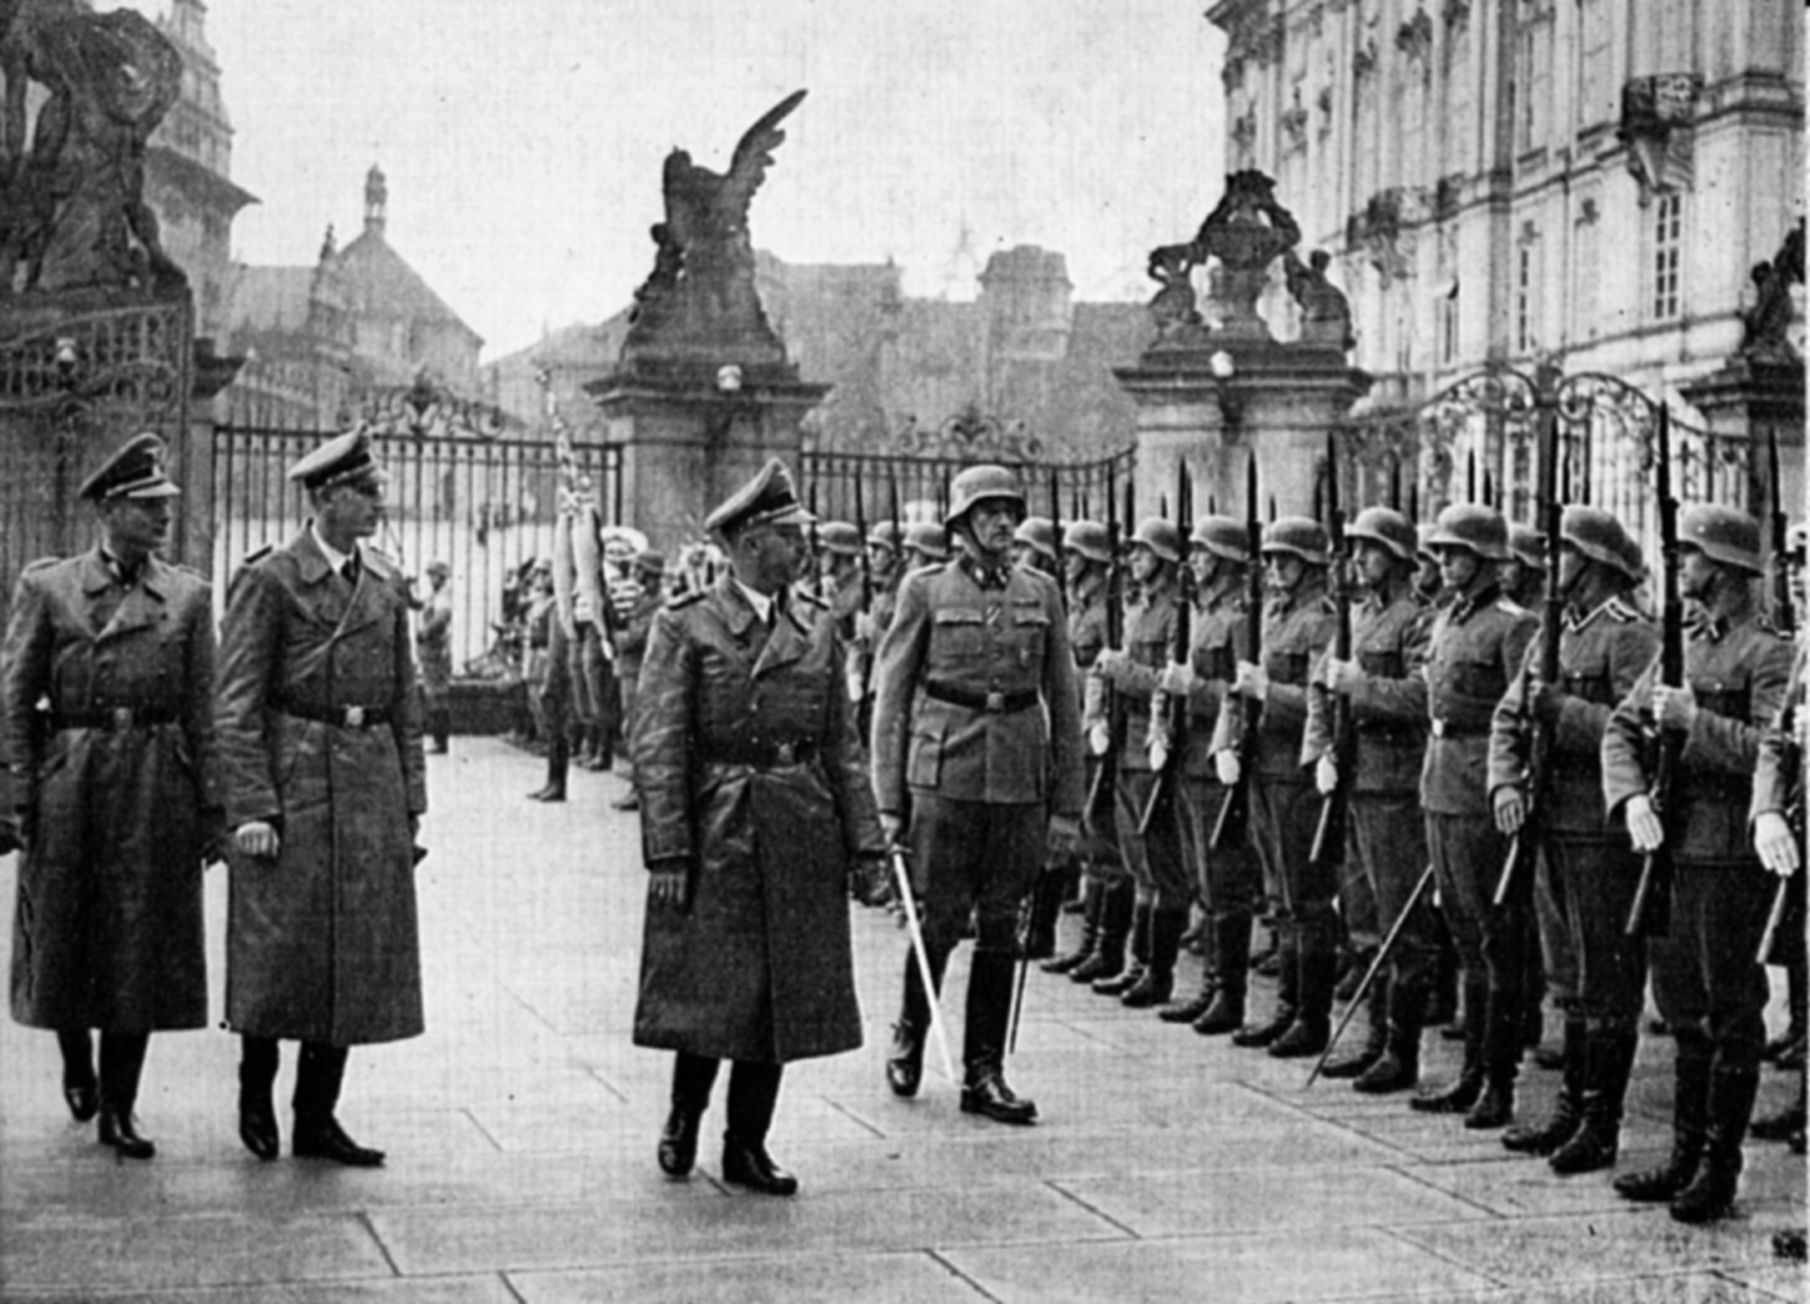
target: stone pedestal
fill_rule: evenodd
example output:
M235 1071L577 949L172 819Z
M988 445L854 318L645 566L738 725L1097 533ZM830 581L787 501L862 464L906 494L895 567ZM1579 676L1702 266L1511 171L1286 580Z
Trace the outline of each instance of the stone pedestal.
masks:
M653 547L670 555L683 545L704 540L703 522L711 509L752 476L769 457L781 457L797 476L802 418L826 396L830 386L799 381L793 367L781 366L744 372L739 388L725 388L711 368L685 365L658 370L643 362L627 364L609 376L584 386L605 416L605 440L622 448L623 521L646 533Z
M1191 475L1196 516L1207 513L1209 503L1222 514L1243 515L1247 458L1254 452L1258 459L1260 510L1267 521L1272 500L1279 515L1306 515L1312 512L1316 469L1325 451L1326 433L1370 387L1370 376L1348 365L1338 349L1304 344L1282 344L1241 334L1203 332L1184 346L1158 345L1146 351L1135 367L1115 368L1116 379L1137 404L1137 498L1139 516L1154 514L1163 495L1173 495L1178 460L1185 459Z
M1717 439L1742 441L1750 444L1748 509L1759 514L1772 509L1772 488L1768 483L1767 443L1770 432L1777 431L1780 472L1779 500L1790 517L1802 520L1806 515L1804 466L1805 370L1801 360L1737 357L1715 372L1682 386L1683 395L1704 415Z

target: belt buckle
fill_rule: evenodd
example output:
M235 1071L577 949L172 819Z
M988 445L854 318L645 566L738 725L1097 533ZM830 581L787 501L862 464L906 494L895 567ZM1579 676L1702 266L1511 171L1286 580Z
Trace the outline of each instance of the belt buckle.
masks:
M1006 705L1005 694L997 690L993 690L986 693L985 704L985 710L990 713L1003 713Z
M128 730L132 727L133 719L133 709L128 706L117 706L110 709L110 727L115 730Z
M362 729L365 723L365 709L361 706L349 706L344 709L344 722L347 728Z

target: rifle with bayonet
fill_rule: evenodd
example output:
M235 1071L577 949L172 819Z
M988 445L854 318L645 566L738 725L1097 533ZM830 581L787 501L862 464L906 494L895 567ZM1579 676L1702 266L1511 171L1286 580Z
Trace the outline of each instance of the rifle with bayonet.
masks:
M1546 571L1542 607L1541 640L1537 685L1528 685L1528 706L1536 688L1555 688L1561 677L1561 653L1563 594L1561 583L1562 507L1558 492L1558 416L1549 401L1542 401L1539 411L1539 479L1537 495L1544 539ZM1508 901L1517 884L1530 883L1542 838L1552 767L1553 727L1536 716L1533 722L1522 824L1513 837L1492 899L1498 909Z
M1189 703L1185 694L1172 698L1159 688L1153 692L1150 706L1151 756L1155 771L1153 787L1139 822L1139 836L1147 836L1158 811L1173 802L1177 778L1188 743ZM1192 511L1191 484L1185 462L1177 460L1176 517L1182 552L1176 579L1174 623L1171 660L1184 665L1190 657L1192 634L1193 576L1187 562Z
M1774 625L1781 634L1791 635L1795 628L1795 615L1789 559L1789 519L1781 499L1782 484L1780 473L1777 427L1768 428L1768 458L1771 507L1769 522L1772 564L1773 603L1772 617Z
M1349 696L1342 692L1331 693L1331 752L1337 777L1336 787L1324 796L1309 858L1310 865L1319 868L1335 865L1342 858L1354 748L1354 737ZM1342 663L1352 657L1352 627L1350 581L1344 515L1341 505L1336 443L1332 432L1327 433L1324 505L1331 552L1331 592L1336 618L1333 657Z
M1669 406L1661 404L1658 421L1656 482L1662 555L1662 635L1658 681L1670 687L1681 687L1684 681L1684 616L1679 587L1678 504L1672 493ZM1672 848L1668 837L1656 850L1645 853L1635 896L1625 928L1626 936L1636 939L1662 937L1669 931ZM1681 731L1663 729L1655 719L1650 799L1655 813L1663 823L1671 786L1685 740Z
M870 552L867 541L867 526L861 477L857 474L854 481L854 515L860 550L860 597L856 623L856 646L853 652L861 659L853 679L856 686L855 715L859 738L868 739L871 727L872 695L872 679L876 652L875 639L862 633L869 623L873 602L873 582Z
M1083 825L1092 837L1112 837L1119 756L1122 748L1126 727L1123 705L1109 681L1099 674L1089 674L1086 683L1088 718L1107 721L1105 748L1097 754L1098 763L1084 809ZM1111 552L1105 595L1106 649L1116 651L1123 646L1124 571L1117 506L1116 471L1109 470L1107 497L1109 545ZM1135 485L1128 480L1125 491L1125 519L1130 520L1135 508Z
M1235 846L1246 836L1249 826L1249 793L1256 752L1261 703L1250 696L1240 697L1240 732L1236 746L1238 777L1222 804L1209 839L1209 848L1214 851ZM1246 531L1249 562L1246 619L1246 660L1259 663L1262 659L1262 631L1264 615L1264 570L1262 562L1263 527L1259 514L1258 474L1255 452L1247 460L1246 495Z

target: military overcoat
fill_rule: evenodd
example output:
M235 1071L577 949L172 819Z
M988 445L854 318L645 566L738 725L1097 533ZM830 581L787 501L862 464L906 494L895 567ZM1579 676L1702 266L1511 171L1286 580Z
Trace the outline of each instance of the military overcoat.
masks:
M424 1030L411 819L427 809L419 705L409 634L407 589L393 563L368 548L356 584L332 569L310 529L247 562L232 582L222 634L215 712L230 827L266 820L278 826L281 850L275 860L231 857L227 945L227 1023L240 1033L351 1045L409 1038ZM344 722L348 707L364 711L364 723Z
M830 610L813 598L792 594L766 627L736 580L727 575L711 589L680 596L655 617L640 678L632 747L640 795L644 859L650 869L685 868L690 876L685 910L648 902L633 1036L635 1044L722 1059L784 1062L847 1051L861 1045L861 1019L854 984L848 912L848 877L855 858L884 854L869 778L853 733L845 682L844 650Z
M211 693L215 649L209 585L197 575L150 558L138 582L126 588L98 550L27 567L18 586L0 660L4 717L0 745L9 806L30 840L19 862L11 967L12 1013L27 1026L131 1032L204 1027L207 1013L202 876L206 842L216 831Z

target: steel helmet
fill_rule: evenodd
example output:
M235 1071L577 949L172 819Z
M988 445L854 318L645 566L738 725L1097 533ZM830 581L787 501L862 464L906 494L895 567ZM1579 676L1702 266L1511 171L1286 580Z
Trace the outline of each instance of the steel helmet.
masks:
M1132 544L1146 546L1161 560L1173 564L1181 561L1183 545L1180 532L1175 525L1160 517L1148 517L1140 523L1132 539Z
M1051 519L1040 516L1028 516L1020 524L1014 534L1015 541L1028 546L1052 560L1057 557L1055 529Z
M1220 515L1207 515L1197 519L1190 537L1192 547L1202 549L1216 556L1241 563L1250 561L1245 525L1232 517Z
M1497 510L1483 504L1451 504L1438 515L1434 530L1426 542L1430 548L1457 547L1465 549L1485 560L1500 562L1510 558L1508 526L1505 520Z
M900 525L893 521L883 521L876 524L869 530L866 541L869 547L882 547L897 551L901 545L903 532Z
M1561 522L1561 538L1589 560L1609 566L1635 581L1642 579L1644 566L1639 546L1628 534L1618 518L1604 509L1573 504L1564 509Z
M1435 563L1437 559L1431 548L1431 540L1435 532L1436 528L1432 523L1417 523L1415 527L1417 541L1416 554L1417 559Z
M1525 566L1543 572L1546 568L1546 537L1543 532L1529 525L1514 523L1509 527L1509 547L1513 558Z
M1069 522L1063 528L1063 549L1079 554L1088 560L1100 564L1110 564L1112 560L1111 540L1107 528L1098 522L1083 519Z
M1715 504L1692 504L1679 513L1678 532L1680 546L1698 547L1711 560L1756 574L1764 571L1760 558L1760 527L1756 518L1731 508Z
M950 486L950 503L943 523L948 528L954 528L977 503L990 499L1002 499L1012 502L1021 520L1027 511L1025 499L1017 479L1007 468L992 463L967 467L956 476Z
M1329 542L1324 528L1317 521L1301 516L1284 516L1268 524L1264 529L1261 542L1261 551L1266 556L1278 553L1291 553L1314 566L1325 566L1330 563Z
M841 521L828 521L816 526L816 538L820 550L841 555L858 556L862 550L862 540L854 525Z
M907 527L904 543L905 548L915 550L935 561L947 561L949 557L949 548L947 532L942 526L929 522L919 522Z
M1374 506L1363 510L1344 532L1348 540L1365 541L1377 544L1401 561L1413 563L1419 549L1419 537L1415 526L1401 513L1386 507Z

